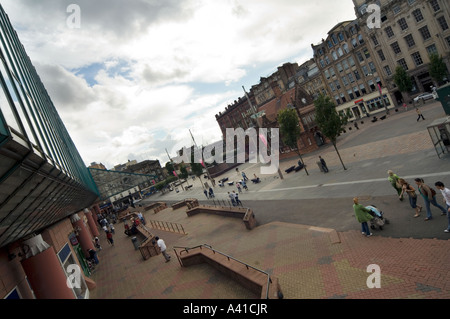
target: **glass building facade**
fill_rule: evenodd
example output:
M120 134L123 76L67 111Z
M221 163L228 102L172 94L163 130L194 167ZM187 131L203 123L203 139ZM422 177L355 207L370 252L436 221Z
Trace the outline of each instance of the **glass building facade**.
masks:
M36 71L33 65L3 9L0 4L0 247L34 233L93 204L98 198L99 194L91 174L84 163Z

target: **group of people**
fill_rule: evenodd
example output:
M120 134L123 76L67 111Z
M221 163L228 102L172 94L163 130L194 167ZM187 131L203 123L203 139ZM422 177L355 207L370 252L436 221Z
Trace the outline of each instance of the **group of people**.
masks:
M212 188L213 187L209 187L209 190L204 189L204 193L207 199L214 198L215 196L214 192Z
M418 192L424 200L426 211L426 216L425 221L429 221L433 218L431 210L431 205L435 206L441 211L441 215L447 215L448 219L448 226L445 232L450 232L450 190L440 181L435 182L434 186L441 192L446 208L445 208L437 202L436 193L432 186L427 185L422 178L415 178L414 180L417 190L403 178L401 178L390 169L388 172L388 179L394 189L396 190L399 200L403 201L405 196L408 196L410 205L415 211L414 217L419 217L423 207L417 204Z
M239 199L238 194L234 191L230 192L228 192L228 195L230 199L233 206L240 206L238 205L242 206L242 202Z

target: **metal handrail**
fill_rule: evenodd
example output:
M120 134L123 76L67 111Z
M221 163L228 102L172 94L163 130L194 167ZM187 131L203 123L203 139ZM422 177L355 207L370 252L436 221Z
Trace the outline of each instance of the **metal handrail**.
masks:
M150 223L153 229L154 228L179 233L186 234L186 233L183 226L181 224L170 222L164 221L148 220L147 223ZM181 231L180 229L181 227Z
M246 266L247 269L251 268L266 275L267 275L266 295L266 299L269 299L269 286L272 281L269 273L265 271L250 265L231 256L212 248L212 246L207 244L197 245L199 246L190 247L186 247L174 246L173 248L179 262L182 267L183 267L183 265L180 258L177 253L176 249L182 249L180 252L180 256L183 251L187 253L191 250L199 248L201 249L205 247L211 250L214 254L218 253L224 256L229 260L231 259Z

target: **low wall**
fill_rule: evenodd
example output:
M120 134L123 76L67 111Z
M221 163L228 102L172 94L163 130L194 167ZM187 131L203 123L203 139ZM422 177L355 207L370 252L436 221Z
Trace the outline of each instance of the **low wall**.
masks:
M190 250L184 254L180 254L180 262L182 266L187 267L203 263L207 263L217 270L234 280L247 289L251 291L262 299L278 299L282 298L282 294L278 279L274 277L270 277L270 282L268 275L260 271L234 259L208 249L202 248L198 248L193 250Z
M256 220L255 215L251 209L247 208L231 207L209 206L202 205L198 205L186 211L188 217L201 213L213 214L217 215L242 219L247 229L251 230L251 229L255 228L257 224Z
M198 205L198 200L193 198L188 198L190 199L184 199L184 200L171 205L172 209L175 210L185 206L191 207L194 205Z

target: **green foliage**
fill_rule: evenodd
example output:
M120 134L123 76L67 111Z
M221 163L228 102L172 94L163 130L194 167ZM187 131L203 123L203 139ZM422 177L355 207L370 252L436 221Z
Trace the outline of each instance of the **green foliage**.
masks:
M170 176L173 176L173 171L175 170L173 164L171 162L167 162L165 165L165 167L167 170Z
M187 170L185 166L183 164L180 169L180 178L185 179L187 179L189 175Z
M203 166L199 163L191 163L191 169L194 175L198 177L200 177L203 173Z
M429 71L432 78L439 84L443 83L448 74L447 66L443 60L442 56L436 53L432 53L430 56L430 62Z
M337 113L334 102L327 96L322 94L314 102L316 110L316 114L315 119L316 123L323 135L330 139L330 141L334 144L336 143L336 139L343 130L343 128L348 122L348 117L346 116L342 117Z
M278 120L280 131L281 136L284 144L292 148L297 148L298 138L300 137L300 133L299 120L296 111L293 109L283 109L278 114Z
M394 76L394 82L397 86L400 92L411 92L413 85L411 78L408 75L405 69L401 66L397 66Z

